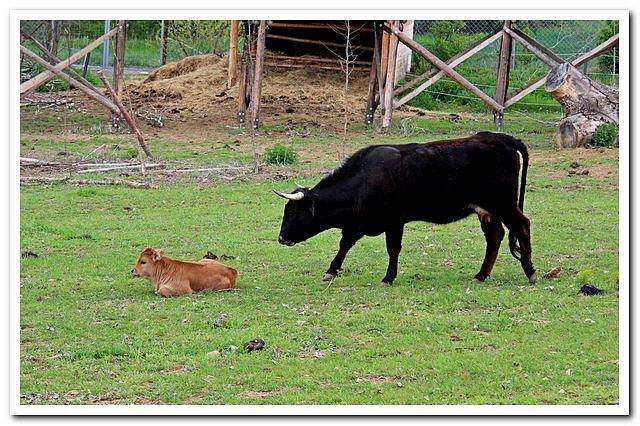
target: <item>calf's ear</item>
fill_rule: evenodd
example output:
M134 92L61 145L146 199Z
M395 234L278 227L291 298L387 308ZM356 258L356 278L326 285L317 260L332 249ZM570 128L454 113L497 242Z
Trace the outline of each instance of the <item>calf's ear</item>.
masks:
M155 250L153 254L153 261L156 262L160 260L164 254L162 250Z

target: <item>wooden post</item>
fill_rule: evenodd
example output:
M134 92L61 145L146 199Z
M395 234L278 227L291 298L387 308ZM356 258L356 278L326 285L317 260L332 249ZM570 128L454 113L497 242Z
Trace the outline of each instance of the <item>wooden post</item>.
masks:
M230 39L230 44L228 58L228 81L227 88L231 88L235 84L237 80L238 66L238 40L239 20L231 20Z
M395 77L397 52L398 42L398 38L395 32L399 30L399 21L393 20L391 26L393 31L389 38L389 42L387 62L386 78L384 92L384 113L382 125L383 129L388 129L390 127L391 123L393 107L393 93Z
M160 65L165 65L167 61L168 34L168 28L169 24L167 20L161 20L161 32L160 36L161 40Z
M71 86L75 87L84 93L89 97L95 100L107 108L113 113L118 113L118 108L115 104L98 92L89 88L82 83L70 77L66 74L58 70L51 64L47 62L36 54L25 47L21 45L20 50L24 55L30 58L52 72L57 76L70 84Z
M261 88L263 76L263 71L265 48L265 42L267 26L265 20L260 20L257 37L253 83L251 93L250 108L251 106L251 123L254 130L257 130L259 126L260 100L261 94Z
M148 147L133 117L129 113L126 109L117 95L114 88L110 85L108 81L105 77L101 69L97 74L109 92L111 96L113 101L117 106L117 107L132 131L135 135L140 145L147 156L147 157L151 158L152 156L151 152Z
M377 91L378 95L377 100L377 105L382 105L382 109L384 109L384 84L386 77L386 63L381 63L382 60L383 34L387 34L382 29L382 24L376 21L376 31L374 34L376 44L374 47L373 59L376 65L377 83Z
M120 97L121 99L124 85L124 70L126 38L126 20L120 20L118 24L118 31L116 36L115 51L114 73L113 78L113 87L119 99Z
M374 115L376 107L375 99L377 90L377 70L376 61L372 60L369 78L368 90L366 107L365 116L365 124L372 124L374 119Z
M61 71L69 67L69 66L85 56L89 52L99 47L101 43L115 35L117 30L114 29L95 40L84 48L57 64L53 68L58 71ZM47 70L20 85L20 93L22 94L36 89L56 75L55 71L51 71Z
M244 123L246 119L246 111L248 104L248 94L250 94L251 82L250 78L252 74L250 71L253 55L252 57L253 45L255 40L253 28L249 21L245 21L245 40L243 53L241 62L240 77L238 91L238 120L240 124Z
M116 35L115 48L115 55L113 77L113 87L118 99L122 98L124 86L124 63L126 39L126 20L120 20L117 27L118 31ZM112 123L115 128L119 127L121 118L120 114L112 114Z
M82 77L85 78L87 74L90 61L90 58L91 52L88 52L84 59L83 66Z
M503 30L497 74L496 86L495 91L494 98L500 105L504 106L508 89L510 66L511 66L512 40L511 36L505 31ZM494 122L497 126L502 127L504 120L504 108L499 109L494 109ZM510 28L512 24L512 20L505 20L503 24L503 28Z
M53 55L56 55L57 49L58 34L58 30L57 21L53 20L50 21L51 39L49 49L50 53L51 51Z

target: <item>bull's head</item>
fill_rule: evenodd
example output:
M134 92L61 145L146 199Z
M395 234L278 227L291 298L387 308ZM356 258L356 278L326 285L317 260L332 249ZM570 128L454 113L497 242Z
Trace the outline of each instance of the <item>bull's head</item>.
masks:
M320 226L320 222L316 216L316 205L319 197L309 189L303 187L299 187L291 193L284 193L274 190L274 193L283 198L289 200L285 206L283 219L280 232L278 239L279 243L290 246L303 241L315 235L323 230Z

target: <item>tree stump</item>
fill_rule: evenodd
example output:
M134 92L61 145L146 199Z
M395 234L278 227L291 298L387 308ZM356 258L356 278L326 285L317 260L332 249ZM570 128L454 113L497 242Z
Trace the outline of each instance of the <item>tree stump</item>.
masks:
M565 117L561 120L556 136L556 142L560 148L569 148L583 146L590 142L597 127L605 123L618 123L619 100L617 89L591 80L576 68L568 63L563 63L552 69L547 77L545 88L561 105L565 113Z

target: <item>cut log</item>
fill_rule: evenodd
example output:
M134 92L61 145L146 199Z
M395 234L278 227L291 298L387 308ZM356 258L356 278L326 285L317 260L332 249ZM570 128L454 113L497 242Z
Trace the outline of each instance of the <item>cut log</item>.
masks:
M590 142L596 129L600 124L609 123L618 123L619 107L618 90L594 81L590 79L569 63L564 63L553 68L547 77L545 88L562 106L566 117L560 122L556 137L556 141L559 147L574 147L586 145Z

